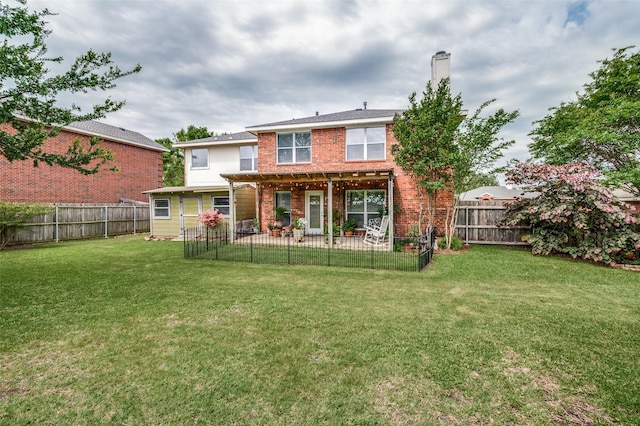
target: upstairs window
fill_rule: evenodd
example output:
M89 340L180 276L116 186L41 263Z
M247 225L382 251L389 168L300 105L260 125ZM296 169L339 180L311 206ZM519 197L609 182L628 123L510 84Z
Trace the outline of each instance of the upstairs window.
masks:
M240 146L240 171L258 171L258 145L252 146Z
M209 153L207 148L200 148L196 149L191 149L191 168L208 168L209 164L208 165Z
M311 132L297 132L295 133L282 133L277 135L277 164L290 163L307 163L311 162Z
M369 127L367 128L359 128L347 129L346 134L346 160L376 160L385 159L386 145L386 127Z

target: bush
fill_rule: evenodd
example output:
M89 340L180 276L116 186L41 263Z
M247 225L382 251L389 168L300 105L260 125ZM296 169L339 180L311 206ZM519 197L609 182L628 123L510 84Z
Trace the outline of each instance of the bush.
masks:
M217 209L212 210L204 211L197 217L199 222L204 225L212 228L216 226L219 222L221 218Z
M8 234L9 230L18 228L31 218L50 213L54 210L52 206L39 203L22 203L4 202L0 201L0 248L4 247L8 240Z
M455 236L451 238L451 242L449 246L449 241L447 237L446 236L442 238L442 244L438 244L440 248L444 248L448 247L452 250L457 251L461 250L463 246L463 243L461 239Z
M598 180L603 176L592 166L576 163L557 166L547 165L518 164L515 168L506 172L508 183L523 185L523 190L540 193L536 197L523 199L507 204L505 216L499 225L522 225L532 227L528 239L534 254L564 253L573 257L596 262L610 264L622 255L637 253L640 249L640 235L636 218L625 211L625 206L613 196L612 191L599 185Z

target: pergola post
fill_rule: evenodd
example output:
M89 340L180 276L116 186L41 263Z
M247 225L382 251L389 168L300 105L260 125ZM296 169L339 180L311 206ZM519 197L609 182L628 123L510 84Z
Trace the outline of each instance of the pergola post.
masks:
M230 242L233 243L235 239L235 227L236 219L235 221L236 213L236 207L234 189L233 181L230 181L229 188L229 204L230 202L229 211L229 220L230 238Z
M393 187L394 189L393 180L393 176L391 173L388 178L388 198L389 228L388 226L389 234L389 251L393 251L394 233L394 208Z

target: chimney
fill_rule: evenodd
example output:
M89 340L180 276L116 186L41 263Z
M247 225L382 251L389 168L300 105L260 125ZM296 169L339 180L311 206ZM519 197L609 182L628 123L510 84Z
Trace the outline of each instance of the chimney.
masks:
M450 78L450 58L451 54L444 51L440 51L432 56L431 65L431 85L434 90L438 90L437 89L441 80L446 78Z

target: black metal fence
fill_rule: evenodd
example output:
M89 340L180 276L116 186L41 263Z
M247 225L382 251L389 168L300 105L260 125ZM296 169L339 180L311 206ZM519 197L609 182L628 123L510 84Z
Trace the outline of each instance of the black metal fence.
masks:
M295 264L350 267L376 269L410 271L421 271L432 262L435 240L435 229L416 237L395 237L389 247L390 241L374 245L365 243L362 236L335 236L330 243L328 235L314 235L294 236L293 233L275 237L271 234L237 233L232 242L226 229L217 230L205 227L201 228L184 229L184 258L236 261L277 264Z

